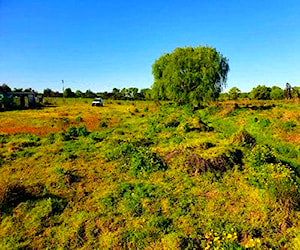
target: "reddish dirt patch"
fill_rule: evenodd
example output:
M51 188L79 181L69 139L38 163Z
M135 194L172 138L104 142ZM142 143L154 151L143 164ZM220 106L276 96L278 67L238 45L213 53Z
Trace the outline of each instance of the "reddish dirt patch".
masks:
M41 136L49 134L51 132L58 132L59 130L58 128L44 127L35 127L25 126L21 126L19 127L10 127L0 128L0 132L9 134L24 133L28 133L37 135Z

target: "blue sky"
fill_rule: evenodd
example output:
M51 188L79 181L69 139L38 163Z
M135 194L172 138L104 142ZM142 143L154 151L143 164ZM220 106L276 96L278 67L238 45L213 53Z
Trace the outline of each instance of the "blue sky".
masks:
M176 0L152 1L87 0L83 1L71 0L53 0L49 1L33 0L0 0L0 83L6 83L12 87L32 88L39 91L48 88L61 91L62 87L61 80L65 80L65 87L83 91L90 89L96 92L109 91L113 88L133 87L146 88L151 87L153 80L151 69L155 60L164 53L171 52L177 47L208 45L214 47L229 59L230 71L228 75L227 90L235 85L243 91L249 91L260 83L269 86L277 85L283 88L288 81L292 86L300 86L300 4L299 0L273 1L210 0L194 1L189 0L181 1Z

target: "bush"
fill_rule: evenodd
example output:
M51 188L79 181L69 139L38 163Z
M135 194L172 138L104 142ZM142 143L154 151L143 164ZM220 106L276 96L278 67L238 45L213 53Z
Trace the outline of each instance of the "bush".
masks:
M78 116L76 117L75 118L75 122L79 123L83 121L83 118L79 116Z
M132 156L129 170L132 175L136 176L140 174L149 173L150 173L162 170L163 171L167 169L167 166L163 161L157 154L153 152L148 149L142 148L141 148L132 154Z
M169 128L174 127L175 128L179 126L180 122L176 121L171 121L166 124L166 128Z
M91 132L89 135L92 140L96 142L100 142L104 140L104 136L99 132Z
M81 126L77 128L78 136L80 136L85 137L89 135L89 133L86 127L85 126Z
M108 125L106 121L100 121L99 126L99 127L104 128L108 127Z
M292 131L297 125L294 121L288 121L284 123L283 126L284 130L288 132L288 131Z
M255 145L257 146L253 147L248 158L247 158L251 165L251 166L256 167L260 167L264 164L269 163L276 163L276 159L272 152L270 148L264 145Z
M72 126L65 132L60 132L59 135L62 141L66 141L73 140L79 137L85 137L89 135L89 133L86 128L85 126L81 126L77 128L77 127Z

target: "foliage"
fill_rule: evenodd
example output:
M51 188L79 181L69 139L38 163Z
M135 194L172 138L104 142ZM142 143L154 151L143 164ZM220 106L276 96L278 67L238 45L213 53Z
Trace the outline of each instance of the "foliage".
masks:
M252 89L249 95L249 96L251 99L262 100L266 100L270 99L270 88L269 88L264 85L258 85L258 86Z
M238 87L233 87L229 90L228 95L230 100L236 100L240 97L241 93L240 89L236 88Z
M270 101L258 101L240 100L211 104L195 110L188 105L178 105L172 102L132 101L109 101L103 109L93 109L87 100L69 98L64 100L57 98L55 107L45 107L39 110L22 110L1 112L0 120L0 249L7 249L271 249L299 249L299 222L300 132L299 105L290 100ZM102 120L108 126L99 126Z
M162 100L172 100L181 103L189 103L197 106L205 101L214 100L218 97L222 89L226 85L227 74L229 70L228 60L219 53L216 49L209 47L198 47L194 48L190 47L184 48L176 48L174 52L165 54L155 61L152 67L152 70L154 78L154 83L152 87L152 90L155 97Z
M274 86L271 88L270 95L270 99L277 100L283 99L284 97L284 91L280 88L276 86Z

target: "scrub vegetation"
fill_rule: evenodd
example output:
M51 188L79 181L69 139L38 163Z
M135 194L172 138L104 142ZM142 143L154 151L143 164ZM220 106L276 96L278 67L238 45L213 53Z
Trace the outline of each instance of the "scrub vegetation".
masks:
M299 192L300 162L300 106L292 101L245 101L213 103L196 110L187 105L178 105L172 102L144 101L105 101L103 107L91 107L91 100L85 99L52 99L47 102L55 102L54 106L33 110L4 111L0 117L0 249L300 249L300 196Z

